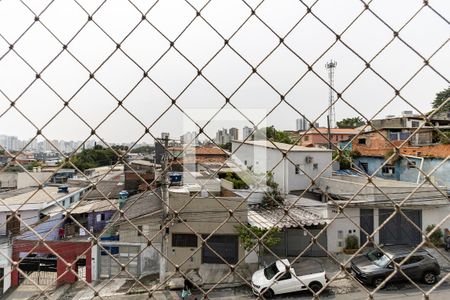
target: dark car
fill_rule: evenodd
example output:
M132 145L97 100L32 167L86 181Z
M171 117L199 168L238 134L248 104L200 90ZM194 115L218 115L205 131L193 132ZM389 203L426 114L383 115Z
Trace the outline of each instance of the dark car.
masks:
M363 255L358 256L351 261L351 272L356 279L364 284L379 286L395 269L394 263L399 263L411 253L414 248L402 246L392 246L388 247L383 247L381 251L377 249L372 250ZM436 259L425 249L419 249L405 262L402 264L401 269L411 280L419 281L420 280L428 284L432 284L436 283L440 272L440 267ZM399 281L408 280L401 272L397 272L389 281Z

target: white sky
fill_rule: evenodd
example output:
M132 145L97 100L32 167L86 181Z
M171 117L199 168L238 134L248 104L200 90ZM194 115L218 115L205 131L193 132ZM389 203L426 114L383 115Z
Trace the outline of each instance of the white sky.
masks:
M171 104L171 100L147 78L141 81L144 70L151 68L149 75L184 110L207 108L209 112L220 109L225 99L202 77L197 77L197 70L173 48L155 65L156 60L169 48L168 38L173 41L195 16L195 10L183 0L160 0L146 17L166 38L145 21L141 22L141 13L126 0L109 0L96 12L102 1L78 0L85 12L72 0L57 0L41 14L49 1L25 1L33 13L17 0L2 0L0 6L0 82L0 134L15 135L25 139L35 135L36 129L15 109L8 110L9 100L17 100L16 107L40 128L64 107L61 99L70 100L69 106L94 128L117 107L116 98L123 101L124 107L145 125L154 124L150 130L155 135L168 131L176 137L193 128L184 125L183 114L174 106L162 117L157 119ZM368 118L374 116L394 95L394 90L372 71L366 70L351 86L346 88L364 68L364 62L339 41L314 64L313 69L323 80L310 72L293 88L294 83L307 72L307 66L283 45L279 45L279 38L253 16L228 43L253 66L258 66L258 73L282 94L289 92L285 98L291 105L311 119L315 119L327 108L328 88L323 81L328 79L324 64L331 59L338 61L335 86L347 101ZM428 59L442 44L447 43L429 62L444 78L426 66L411 82L406 81L423 66L423 60L398 38L370 63L375 71L393 85L413 105L423 112L430 110L435 94L448 86L450 71L450 25L426 6L407 26L402 26L423 6L423 1L403 0L373 0L369 7L396 31L401 28L400 37L420 54ZM298 0L266 0L256 10L256 14L274 30L297 55L311 65L335 42L335 35L310 14L291 30L307 10ZM232 95L231 104L246 111L245 115L254 122L259 122L261 110L269 111L281 98L259 75L254 75L235 93L236 89L251 72L251 67L227 46L203 70L204 76L226 96ZM364 59L371 60L393 37L392 31L367 10L342 36L342 40ZM198 68L202 68L224 44L224 40L201 19L197 17L187 30L176 40L175 47ZM242 0L214 0L202 10L202 15L227 40L251 13ZM319 0L311 11L337 33L341 33L364 8L362 0ZM138 140L144 132L144 127L124 109L118 108L96 131L108 142L130 142ZM92 131L66 107L42 132L50 139L85 140ZM283 102L263 123L282 129L295 129L295 120L300 115ZM377 114L379 118L413 109L399 97ZM248 125L245 121L223 121L220 115L204 129L213 138L218 128ZM450 19L450 2L446 0L431 0L430 4L443 18ZM340 100L336 107L336 120L357 115L355 111ZM132 1L141 11L147 11L154 1ZM91 21L72 39L94 11L93 20L116 41L107 36ZM24 94L24 90L35 78L35 72L39 73L52 90L41 80L36 80ZM94 70L97 79L110 93L92 79L80 90ZM120 51L115 51L115 42L120 42L123 50L134 62ZM189 1L193 6L199 8L207 1ZM29 65L7 48L13 43L15 50ZM272 55L260 65L261 60L277 46ZM261 1L246 1L255 8ZM68 43L68 51L62 51L62 43ZM54 38L42 24L52 31L60 41ZM318 121L325 126L325 113ZM34 22L34 14L40 15L40 22ZM184 87L195 78L194 82L183 93ZM34 23L32 28L22 37L24 30ZM148 135L142 141L153 142ZM315 1L304 1L309 5Z

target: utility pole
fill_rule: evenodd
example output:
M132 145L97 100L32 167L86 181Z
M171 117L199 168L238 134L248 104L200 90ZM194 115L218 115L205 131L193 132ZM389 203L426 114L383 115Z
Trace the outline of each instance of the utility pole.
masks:
M165 257L162 257L160 261L160 283L163 283L165 279L167 266L168 245L169 237L169 231L166 227L168 222L169 212L169 197L168 186L169 184L167 170L169 158L168 151L168 136L164 136L164 154L162 160L162 171L161 178L162 176L161 185L161 194L163 209L163 214L161 222L161 228L164 228L162 235L161 246L161 250Z
M334 71L337 65L337 61L330 60L329 62L325 64L326 69L328 70L329 84L330 87L329 92L329 105L328 114L330 126L331 128L335 128L336 124L336 122L335 109L333 104L334 100Z

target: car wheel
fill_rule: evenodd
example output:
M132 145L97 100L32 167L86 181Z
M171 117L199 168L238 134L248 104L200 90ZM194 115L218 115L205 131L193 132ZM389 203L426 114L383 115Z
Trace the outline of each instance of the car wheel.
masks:
M432 272L425 272L423 275L423 281L427 284L431 284L429 285L436 283L437 279L437 276Z
M268 290L264 292L263 297L266 299L272 298L274 297L274 293L273 290L269 289Z
M377 287L381 285L382 285L382 284L384 280L384 278L377 278L373 280L373 286Z
M313 292L314 290L314 293L316 293L322 289L322 284L318 282L314 282L310 284L309 287Z

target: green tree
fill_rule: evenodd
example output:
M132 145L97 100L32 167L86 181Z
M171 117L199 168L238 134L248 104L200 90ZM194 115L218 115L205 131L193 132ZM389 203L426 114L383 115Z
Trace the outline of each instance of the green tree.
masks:
M85 169L93 168L115 164L117 162L118 158L114 151L108 148L104 148L98 144L94 148L82 150L81 152L74 155L69 159L76 167L82 171L87 170ZM63 166L67 168L72 168L72 164L67 163Z
M278 207L282 205L284 201L284 199L280 192L278 183L276 183L273 179L273 174L269 173L267 175L266 185L267 185L269 189L265 193L263 197L261 205L265 208L271 208Z
M155 147L153 146L147 145L143 145L145 146L142 146L135 148L130 151L132 153L149 154L154 153L155 151Z
M337 122L338 129L339 128L355 128L364 125L365 123L363 119L361 117L357 116L358 117L349 118L345 118L340 121Z
M228 151L232 151L232 146L231 142L228 142L228 143L217 145L221 148Z
M251 251L255 246L259 242L261 246L262 244L269 248L275 246L280 242L280 238L277 237L277 234L281 231L277 228L273 227L269 229L264 229L254 226L249 225L245 226L239 225L235 227L237 232L243 246L246 251ZM261 247L254 249L260 254L264 253L264 249L265 249L262 245ZM262 255L258 255L258 262L261 256Z
M236 174L234 173L228 172L227 171L226 176L224 179L233 183L233 188L236 189L248 189L248 185Z
M450 87L447 88L441 91L436 94L436 97L432 104L433 108L435 109L437 108L449 98L450 98ZM440 112L449 111L450 111L450 101L447 101L444 105L440 111L439 109Z
M272 125L273 126L263 128L256 130L252 137L253 140L266 140L264 139L270 140L276 142L291 144L295 144L293 140L289 134L285 132L276 130L274 126Z

